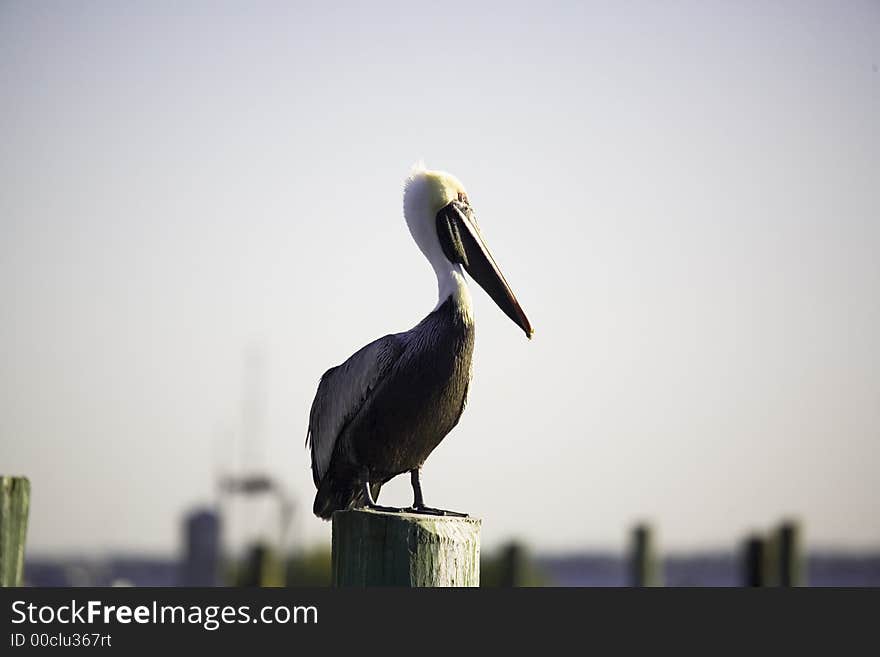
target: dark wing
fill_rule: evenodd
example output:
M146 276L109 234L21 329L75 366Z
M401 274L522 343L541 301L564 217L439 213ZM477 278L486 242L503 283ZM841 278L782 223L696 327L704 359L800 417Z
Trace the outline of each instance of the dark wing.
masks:
M311 409L306 444L310 446L313 478L317 488L329 468L337 439L350 420L354 417L395 363L403 349L401 342L395 335L388 335L365 346L340 365L325 372L320 381Z

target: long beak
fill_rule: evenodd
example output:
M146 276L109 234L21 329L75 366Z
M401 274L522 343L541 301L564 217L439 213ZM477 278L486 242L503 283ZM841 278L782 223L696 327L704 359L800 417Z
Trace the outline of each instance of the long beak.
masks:
M454 201L442 209L437 216L437 230L444 253L453 262L461 263L467 272L489 295L503 312L523 330L528 338L532 337L534 330L486 245L474 220L470 207L463 203Z

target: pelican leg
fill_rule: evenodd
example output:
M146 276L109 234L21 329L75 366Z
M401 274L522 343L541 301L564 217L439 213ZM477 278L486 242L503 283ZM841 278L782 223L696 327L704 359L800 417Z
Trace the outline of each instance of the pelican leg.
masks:
M423 494L420 481L420 468L415 468L410 471L411 476L411 480L414 496L414 501L412 507L403 510L411 513L442 516L465 517L469 517L468 514L459 512L429 507L424 504Z
M403 511L401 508L378 505L375 501L372 495L369 479L365 477L364 480L364 490L365 502L364 507L373 510L386 512L399 513Z

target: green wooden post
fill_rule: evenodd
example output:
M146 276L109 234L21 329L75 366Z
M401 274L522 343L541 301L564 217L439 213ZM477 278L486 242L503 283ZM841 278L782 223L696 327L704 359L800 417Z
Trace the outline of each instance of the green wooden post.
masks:
M23 581L25 545L30 495L30 481L24 477L0 476L0 586L7 587L22 586Z
M804 562L802 551L802 542L800 525L792 520L781 524L777 531L778 557L778 585L784 587L790 587L805 586L806 580Z
M639 524L633 529L632 536L630 571L630 585L634 587L649 587L662 586L662 573L658 558L656 554L655 543L652 528L646 524Z
M477 587L479 583L481 520L472 518L446 517L401 513L389 513L359 509L334 513L332 521L332 585L340 587L387 586L412 587Z

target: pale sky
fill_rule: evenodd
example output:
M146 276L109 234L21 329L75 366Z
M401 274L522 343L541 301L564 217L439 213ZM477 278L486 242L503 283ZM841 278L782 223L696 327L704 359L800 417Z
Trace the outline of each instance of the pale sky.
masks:
M477 340L471 399L459 426L428 460L423 474L427 502L483 517L485 549L517 536L541 551L621 548L629 525L643 517L656 522L664 549L735 548L745 533L797 515L812 547L880 548L880 4L873 2L645 3L227 3L3 2L0 13L0 472L29 475L34 487L28 549L34 552L176 551L182 511L214 499L216 472L260 466L281 480L299 504L294 540L309 545L329 541L329 525L310 515L314 491L303 436L319 376L370 340L414 326L437 302L433 273L410 237L402 216L402 183L414 161L450 171L464 181L489 245L537 331L532 342L474 285ZM242 397L255 397L254 445L242 448ZM264 507L237 525L237 538L272 526ZM383 491L383 503L409 504L409 482L403 476ZM247 353L263 360L245 392Z

